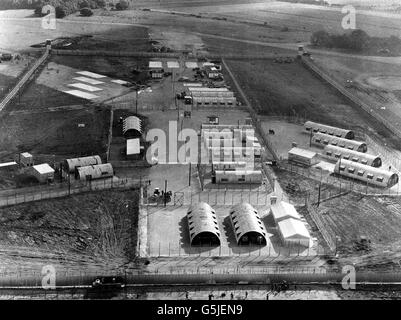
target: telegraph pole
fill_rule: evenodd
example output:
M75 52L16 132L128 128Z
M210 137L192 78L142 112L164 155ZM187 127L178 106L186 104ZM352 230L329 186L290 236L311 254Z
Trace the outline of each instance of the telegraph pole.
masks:
M166 194L167 190L167 180L165 180L164 195L164 200L163 198L164 202L164 207L166 207L166 202L167 198Z
M135 100L136 108L136 114L138 114L138 87L136 87L136 102Z
M191 186L191 161L189 161L189 178L188 176L189 180L189 186Z

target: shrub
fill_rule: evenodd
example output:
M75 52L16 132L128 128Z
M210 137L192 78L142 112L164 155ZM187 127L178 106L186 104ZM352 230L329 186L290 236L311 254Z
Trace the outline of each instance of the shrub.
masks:
M57 6L55 9L56 18L60 18L59 19L63 18L67 15L66 10L65 8L61 6Z
M102 8L106 7L106 1L104 0L95 0L95 4L96 2L97 7Z
M35 7L34 12L35 15L40 17L43 16L42 11L42 7L43 6L39 5Z
M115 8L117 9L115 10L124 10L128 9L129 5L128 7L128 2L124 0L121 0L120 2L116 4Z
M84 0L79 3L79 8L81 9L85 8L89 8L90 4L89 5L88 1Z
M83 8L80 10L80 14L83 16L88 17L93 15L93 11L89 8Z

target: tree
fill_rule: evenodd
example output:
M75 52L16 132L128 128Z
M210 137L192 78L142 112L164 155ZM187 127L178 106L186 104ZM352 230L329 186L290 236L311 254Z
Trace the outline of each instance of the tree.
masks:
M56 17L57 18L62 19L60 18L64 18L67 14L65 8L61 6L57 6L55 9Z
M84 0L79 3L79 8L81 9L85 8L89 8L90 4L89 5L88 1Z
M37 5L34 10L34 13L35 15L40 17L43 16L42 11L42 7L41 5Z
M106 1L104 0L95 0L96 5L100 8L102 8L106 7Z
M81 16L83 16L88 17L93 15L93 11L89 8L82 8L80 11Z
M120 2L116 4L115 8L117 9L115 10L124 10L128 9L129 6L127 1L125 0L121 0Z
M349 36L348 35L349 43L349 44L351 48L352 49L360 51L367 47L370 39L369 35L364 31L359 29L355 30L353 30Z
M319 31L314 32L311 37L311 44L315 46L324 47L329 47L331 44L331 39L329 33L323 30L319 30Z

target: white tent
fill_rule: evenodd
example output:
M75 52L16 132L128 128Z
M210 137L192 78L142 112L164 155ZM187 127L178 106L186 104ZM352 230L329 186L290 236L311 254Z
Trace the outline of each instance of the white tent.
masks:
M282 240L285 245L294 245L298 244L300 245L309 247L310 241L310 235L303 222L299 220L291 218L289 218L278 222L278 226Z
M282 220L288 219L289 218L293 218L301 221L301 217L293 205L289 203L284 201L280 201L272 205L270 209L270 213L272 214L275 221L277 223Z

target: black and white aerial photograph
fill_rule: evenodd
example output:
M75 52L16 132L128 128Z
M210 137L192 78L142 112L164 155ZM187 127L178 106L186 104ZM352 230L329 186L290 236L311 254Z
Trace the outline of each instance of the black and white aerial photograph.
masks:
M401 2L397 0L0 0L0 300L120 300L147 305L148 319L216 318L244 319L248 301L261 303L265 310L273 300L401 300Z

